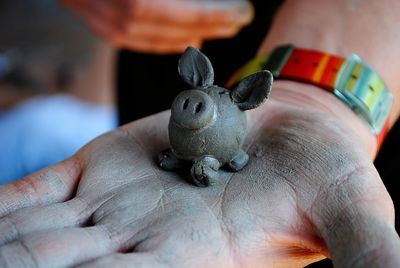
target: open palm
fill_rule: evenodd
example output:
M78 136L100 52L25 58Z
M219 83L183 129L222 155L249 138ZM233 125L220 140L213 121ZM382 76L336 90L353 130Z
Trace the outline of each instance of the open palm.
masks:
M72 158L0 189L0 267L65 267L69 266L100 267L300 267L327 256L332 257L336 266L365 266L365 261L393 268L400 262L393 252L387 259L386 247L398 248L398 239L393 226L393 208L390 198L366 153L352 133L334 117L315 110L286 103L273 96L268 103L249 114L249 128L244 148L250 156L249 164L239 173L221 172L220 181L216 186L201 188L187 182L188 172L177 173L165 172L157 166L155 158L160 150L168 147L167 126L169 111L131 123L98 138L83 148Z

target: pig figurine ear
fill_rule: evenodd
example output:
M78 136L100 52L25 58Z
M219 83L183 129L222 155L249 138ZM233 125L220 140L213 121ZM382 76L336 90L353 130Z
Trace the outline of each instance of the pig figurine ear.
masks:
M191 86L195 88L198 87L205 87L213 85L214 79L214 73L212 65L208 58L197 49L192 47L188 47L180 58L178 66L178 70L179 74L184 81Z
M251 109L256 108L262 104L267 98L270 92L272 86L273 78L272 74L268 71L264 70L255 73L247 77L242 80L232 89L231 94L232 99L237 105L241 110L247 110Z

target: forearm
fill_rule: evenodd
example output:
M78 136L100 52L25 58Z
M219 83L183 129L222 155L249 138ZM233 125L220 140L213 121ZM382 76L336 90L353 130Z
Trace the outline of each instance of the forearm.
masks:
M400 87L400 76L396 73L400 68L400 61L396 60L400 57L400 36L396 33L400 26L400 21L396 17L400 7L400 2L392 0L377 1L369 0L362 1L346 0L331 1L327 0L287 0L276 15L270 31L259 50L260 54L267 53L277 46L282 44L291 43L298 47L318 50L345 57L355 52L368 63L384 80L394 96L394 104L391 111L391 126L396 120L400 111L400 97L398 88ZM350 125L356 124L358 128L352 127L364 139L366 147L372 158L376 155L377 147L376 140L366 127L359 128L356 121L360 119L355 116L343 117L348 119ZM331 102L328 97L327 104L330 109L338 113L349 114L338 110L347 109L336 100L338 106L335 110L335 102ZM319 102L325 102L325 98L320 96ZM329 95L328 92L320 95Z

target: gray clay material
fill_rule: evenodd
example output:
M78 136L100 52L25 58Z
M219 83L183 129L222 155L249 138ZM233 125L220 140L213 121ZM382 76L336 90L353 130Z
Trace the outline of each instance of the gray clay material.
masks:
M190 170L192 182L198 186L206 186L214 184L218 181L218 170L224 166L234 172L241 170L247 163L249 157L241 148L246 131L246 116L245 111L260 106L267 98L271 89L273 78L269 71L259 71L243 79L231 90L213 85L214 75L213 68L209 59L196 48L188 47L180 59L178 66L179 75L192 89L181 92L172 103L169 127L169 136L171 148L160 153L158 158L160 167L166 170L174 170L186 167L189 162L192 166Z

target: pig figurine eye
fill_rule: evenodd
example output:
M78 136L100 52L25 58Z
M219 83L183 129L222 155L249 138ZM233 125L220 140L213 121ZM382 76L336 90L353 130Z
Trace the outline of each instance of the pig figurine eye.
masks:
M246 77L229 90L214 85L214 73L212 65L208 58L197 49L188 47L179 61L178 70L180 76L192 89L181 92L175 99L171 108L171 117L169 123L169 136L171 148L160 153L158 157L158 163L164 170L173 170L188 167L187 163L191 164L190 173L192 181L196 186L207 186L217 183L219 176L218 170L223 167L235 172L244 168L250 156L240 148L244 139L246 128L246 116L244 111L258 107L266 100L270 92L272 83L272 74L268 71L261 71Z

